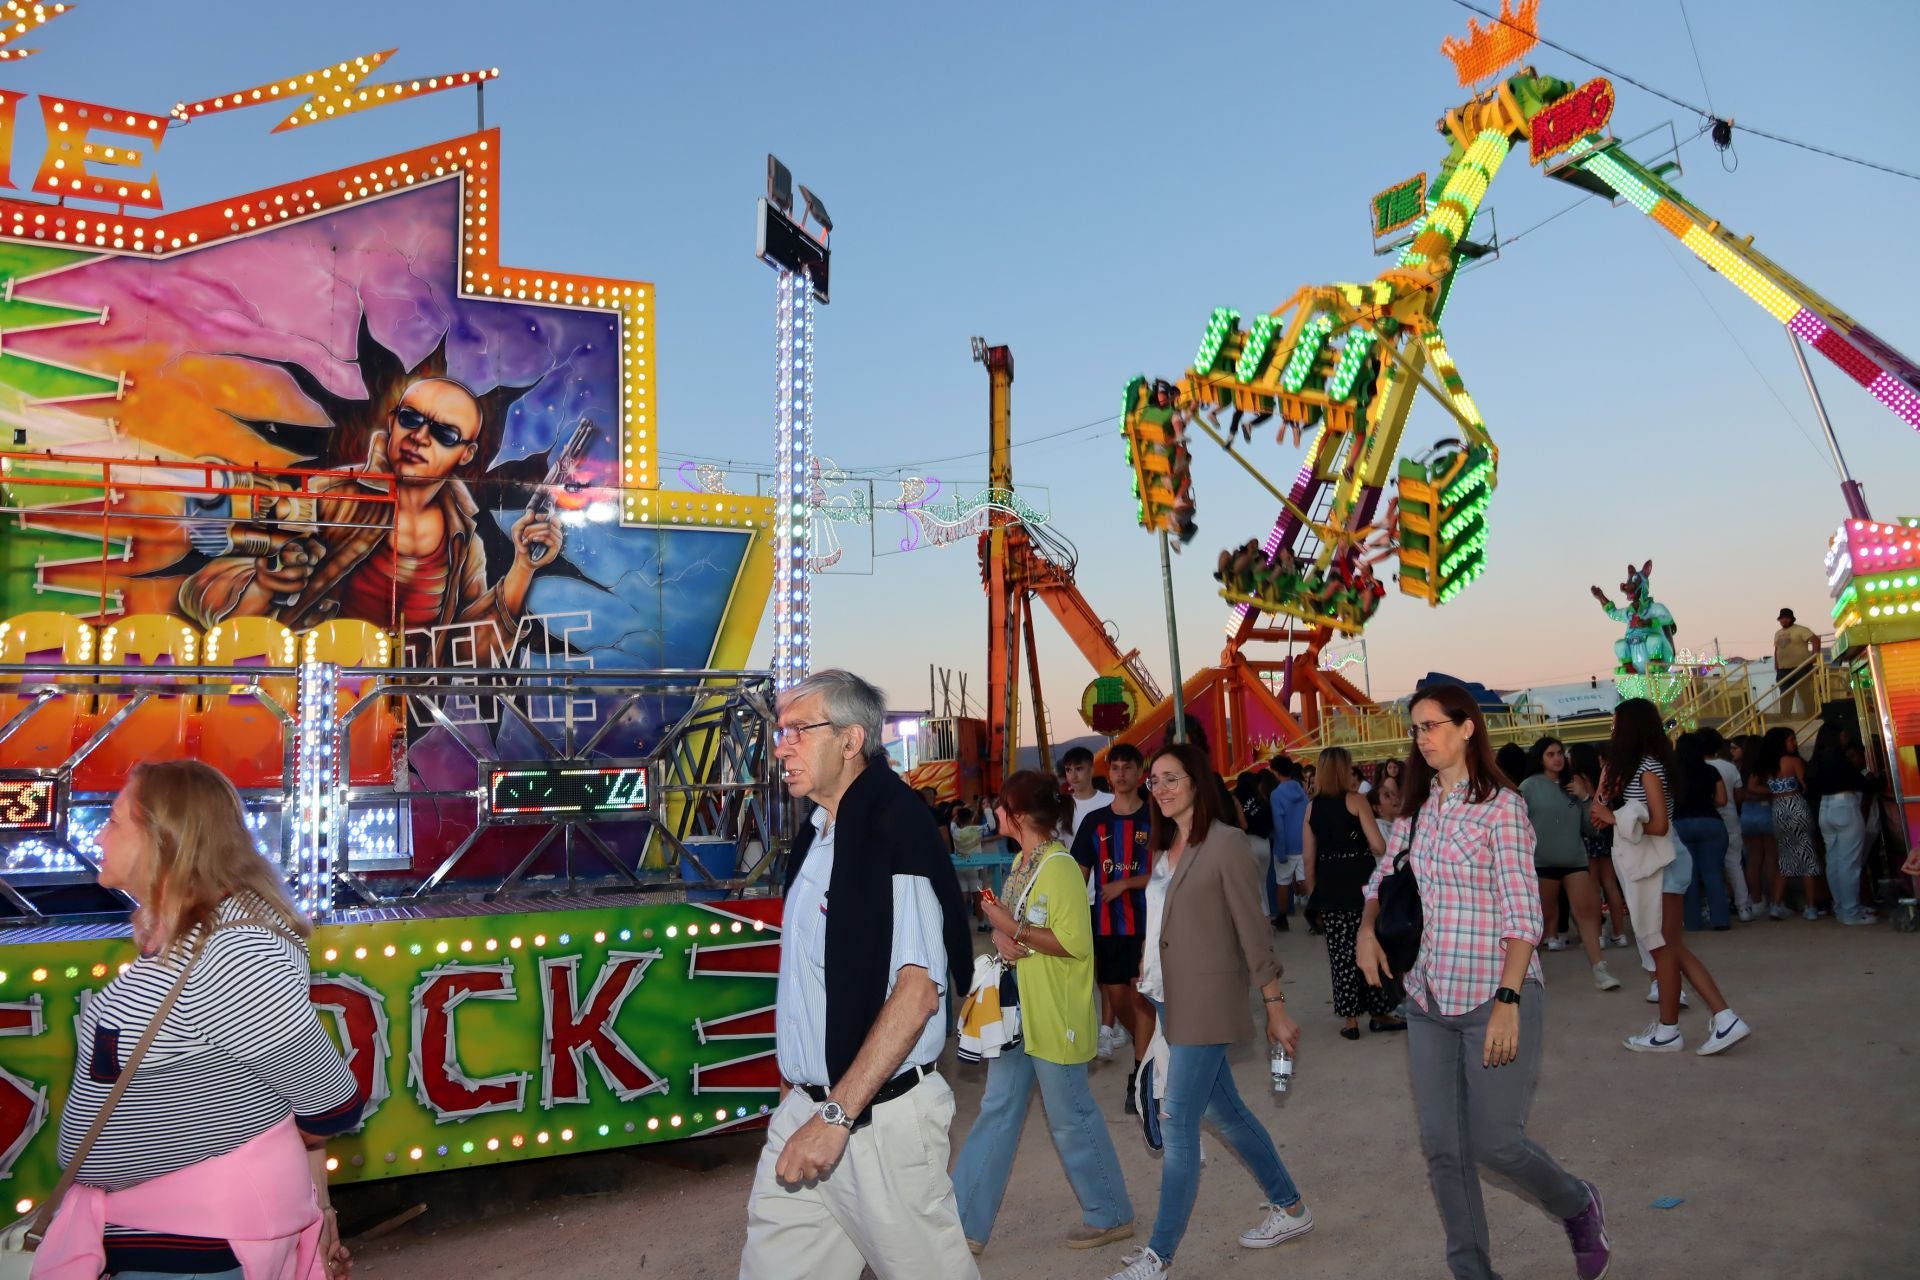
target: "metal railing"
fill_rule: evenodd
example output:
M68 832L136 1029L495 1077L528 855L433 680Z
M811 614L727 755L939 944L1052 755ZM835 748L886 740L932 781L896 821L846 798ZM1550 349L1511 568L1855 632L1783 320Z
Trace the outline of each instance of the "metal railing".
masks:
M766 882L789 836L789 808L772 759L774 681L764 672L566 668L330 667L309 663L298 668L0 664L0 692L15 708L0 726L0 756L20 761L19 740L51 705L72 698L72 744L55 764L0 770L5 779L42 784L56 808L46 829L0 829L0 926L125 913L128 902L95 886L98 864L90 833L75 817L110 806L114 784L86 762L156 699L176 699L183 736L212 701L251 696L270 711L279 729L279 767L241 787L259 847L298 885L321 869L317 913L446 899L477 900L618 892L739 894ZM556 815L551 821L507 823L488 810L487 778L494 766L592 766L641 759L652 787L644 813ZM309 762L300 754L305 700L290 709L274 690L306 685L323 668L344 693L315 703L334 766L319 804L330 816L324 851L287 816L312 813L316 797L300 793ZM391 812L399 835L391 844L423 860L355 846L355 813ZM73 890L91 888L92 907L77 911ZM171 755L189 755L186 737L167 743ZM431 769L411 768L412 762L431 752ZM393 733L411 740L396 750Z

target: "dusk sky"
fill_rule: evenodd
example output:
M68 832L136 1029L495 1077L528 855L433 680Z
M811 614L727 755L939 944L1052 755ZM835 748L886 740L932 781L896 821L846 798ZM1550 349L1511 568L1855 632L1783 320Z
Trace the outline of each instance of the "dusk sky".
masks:
M501 244L507 262L657 283L660 433L668 462L719 461L745 491L770 467L774 275L753 257L753 209L773 150L834 217L833 303L818 316L816 448L893 498L903 475L935 476L950 496L984 487L987 381L967 351L974 333L1015 351L1014 440L1016 485L1078 549L1084 594L1164 682L1168 663L1155 545L1136 525L1115 417L1127 378L1182 373L1215 306L1267 311L1303 284L1371 278L1368 198L1444 158L1434 120L1466 97L1437 45L1469 16L1449 0L1394 0L1374 5L945 4L337 3L300 6L219 0L183 7L94 0L24 41L42 53L5 69L4 87L150 111L398 45L382 80L498 65L485 108L503 131ZM1391 593L1366 636L1375 696L1398 695L1431 668L1507 688L1604 674L1618 630L1586 594L1648 557L1683 647L1761 657L1782 604L1829 632L1821 556L1845 509L1782 328L1645 218L1541 177L1516 150L1487 197L1506 249L1461 279L1446 315L1447 342L1502 454L1485 575L1441 611ZM1675 0L1543 1L1544 34L1644 83L1752 126L1912 172L1920 170L1920 84L1911 73L1920 9L1908 0L1688 0L1700 66ZM1739 132L1734 155L1718 156L1691 113L1616 79L1615 131L1645 158L1679 133L1685 195L1860 323L1920 359L1906 257L1920 183ZM925 706L928 663L966 672L975 702L984 694L986 617L973 541L898 553L907 525L888 514L873 528L838 525L852 569L816 582L815 663L853 667L883 684L896 708ZM169 132L156 164L168 207L179 208L471 131L475 99L461 91L275 136L271 109L233 113ZM1210 576L1217 550L1266 534L1274 502L1209 444L1194 458L1201 534L1175 566L1182 655L1189 670L1218 658L1227 611ZM1877 515L1920 514L1920 438L1817 355L1812 363L1848 459ZM1083 733L1076 706L1092 671L1044 617L1040 656L1056 737ZM1454 432L1450 418L1423 401L1406 429L1403 451ZM22 109L13 178L30 176L41 131L33 108ZM1251 456L1283 486L1302 458L1263 436ZM1599 72L1544 46L1529 59L1541 72L1580 82Z

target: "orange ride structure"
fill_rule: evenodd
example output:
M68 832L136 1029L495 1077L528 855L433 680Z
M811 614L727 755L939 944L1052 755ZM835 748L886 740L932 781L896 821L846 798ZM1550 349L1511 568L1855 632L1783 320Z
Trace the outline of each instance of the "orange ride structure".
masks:
M1217 767L1231 774L1273 748L1310 741L1325 717L1369 701L1346 680L1319 667L1318 654L1334 637L1361 635L1385 595L1378 566L1394 561L1400 592L1437 607L1453 600L1485 567L1490 499L1498 482L1499 450L1447 346L1442 321L1462 268L1492 248L1473 239L1488 187L1517 146L1548 176L1646 215L1909 425L1920 428L1920 368L1693 204L1668 182L1678 165L1638 161L1609 133L1615 92L1604 77L1578 85L1512 66L1536 44L1536 1L1442 45L1473 97L1445 113L1437 126L1449 149L1436 174L1390 187L1374 199L1375 238L1406 228L1392 265L1368 282L1309 285L1248 323L1231 307L1213 311L1191 367L1175 381L1134 378L1125 388L1122 427L1142 528L1192 536L1192 448L1198 434L1220 443L1280 501L1280 513L1266 537L1220 553L1216 572L1231 613L1220 661L1184 680L1186 708L1206 725ZM1304 463L1285 487L1266 482L1234 441L1276 422L1276 441L1307 439ZM1423 451L1402 452L1409 413L1423 391L1449 416L1448 437ZM1163 703L1121 736L1130 742L1156 739L1170 722L1171 704ZM1920 771L1910 761L1919 726L1886 731L1920 797ZM1876 584L1899 617L1915 579L1904 576ZM1920 705L1920 674L1888 674L1910 704ZM1299 647L1283 658L1257 656L1279 642Z

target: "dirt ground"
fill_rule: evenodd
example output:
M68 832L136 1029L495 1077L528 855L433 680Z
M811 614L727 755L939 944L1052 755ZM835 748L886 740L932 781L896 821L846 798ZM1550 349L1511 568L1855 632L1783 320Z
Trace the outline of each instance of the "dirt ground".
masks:
M1578 951L1546 955L1549 1045L1529 1132L1572 1171L1595 1182L1607 1196L1617 1280L1694 1276L1839 1279L1920 1275L1920 1107L1915 1104L1920 937L1797 919L1690 936L1755 1036L1715 1059L1694 1056L1706 1017L1698 1004L1682 1018L1691 1051L1681 1057L1632 1055L1619 1042L1651 1018L1633 952L1606 953L1625 990L1595 993ZM1258 1218L1259 1193L1242 1166L1209 1134L1199 1201L1177 1261L1179 1276L1444 1277L1443 1244L1417 1143L1402 1036L1364 1034L1357 1043L1336 1036L1323 944L1295 921L1295 931L1276 936L1291 1005L1306 1030L1293 1095L1274 1104L1262 1056L1242 1045L1234 1065L1241 1090L1268 1124L1317 1219L1311 1234L1269 1252L1241 1250L1236 1236ZM336 1193L349 1234L419 1201L428 1212L358 1252L357 1274L378 1277L733 1277L759 1134L597 1157L580 1157L349 1188ZM1149 1233L1160 1173L1121 1103L1127 1064L1095 1062L1093 1088L1107 1110L1137 1215L1136 1239L1091 1253L1068 1250L1060 1239L1079 1217L1035 1099L998 1226L980 1266L984 1278L1100 1280ZM1572 1275L1562 1229L1511 1196L1486 1188L1496 1263L1509 1279ZM956 1152L977 1106L985 1068L950 1071L960 1102L953 1135ZM1683 1200L1671 1210L1651 1207L1664 1196Z

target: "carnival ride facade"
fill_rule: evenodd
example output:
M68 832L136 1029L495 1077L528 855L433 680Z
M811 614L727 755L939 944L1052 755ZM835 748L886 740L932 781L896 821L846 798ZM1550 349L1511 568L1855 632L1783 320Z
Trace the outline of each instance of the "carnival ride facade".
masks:
M1185 707L1207 725L1217 767L1231 773L1274 746L1310 741L1336 709L1364 711L1370 700L1316 659L1332 638L1361 635L1385 594L1377 565L1395 564L1400 592L1437 607L1454 599L1485 568L1490 500L1498 481L1499 450L1448 349L1441 322L1463 266L1490 250L1473 236L1488 188L1517 145L1553 178L1643 213L1910 425L1920 429L1920 368L1683 197L1669 182L1678 165L1637 161L1609 132L1615 94L1604 77L1578 85L1524 69L1504 73L1536 44L1537 0L1525 0L1489 26L1443 43L1464 87L1485 86L1439 121L1450 149L1430 183L1422 177L1376 196L1375 235L1411 228L1392 265L1369 282L1308 286L1248 324L1230 307L1213 311L1192 365L1177 382L1136 377L1124 389L1122 429L1142 528L1192 537L1196 511L1190 463L1197 433L1220 443L1280 501L1281 512L1265 538L1220 553L1216 573L1232 610L1220 662L1183 681ZM1276 423L1278 443L1307 441L1305 463L1285 488L1266 482L1246 456L1255 429ZM1403 456L1403 435L1418 391L1426 391L1452 419L1448 439ZM1121 740L1146 741L1167 729L1172 699L1134 723ZM1283 661L1248 657L1251 645L1301 644Z
M742 670L773 581L774 499L661 490L652 286L504 264L498 239L502 137L495 127L192 208L164 212L148 161L168 118L46 97L47 155L29 195L0 195L0 415L9 431L0 470L0 1172L23 1213L55 1180L55 1114L72 1071L76 1004L133 957L126 898L97 886L94 832L134 764L190 756L219 766L241 790L256 839L314 918L313 997L370 1098L363 1125L328 1148L336 1180L368 1179L719 1132L757 1123L777 1095L772 1009L781 903L741 892L763 881L786 836L785 799L769 762L775 678ZM380 55L175 109L175 126L221 110L264 103L288 126L491 78L491 71L375 85Z

